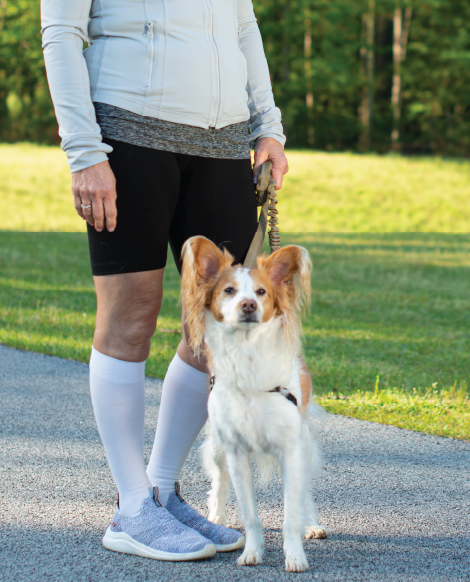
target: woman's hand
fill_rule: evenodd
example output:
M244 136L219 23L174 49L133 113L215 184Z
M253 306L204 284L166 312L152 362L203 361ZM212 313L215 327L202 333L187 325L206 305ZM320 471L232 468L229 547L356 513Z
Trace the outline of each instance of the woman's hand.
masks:
M117 223L116 192L116 180L108 161L105 161L76 172L72 173L72 189L74 200L75 208L79 216L85 220L99 232L100 232L106 227L109 232L114 232Z
M288 172L288 164L283 147L275 138L265 137L257 140L255 147L255 151L253 172L253 176L257 178L260 173L262 164L269 160L272 162L272 176L276 183L276 190L281 189L284 175Z

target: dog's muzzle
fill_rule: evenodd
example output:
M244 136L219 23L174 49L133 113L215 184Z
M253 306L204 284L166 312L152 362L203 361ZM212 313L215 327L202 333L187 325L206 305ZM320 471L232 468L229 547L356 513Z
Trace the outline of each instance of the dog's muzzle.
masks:
M253 299L245 299L240 303L239 307L242 312L239 318L239 322L246 323L258 323L257 302Z

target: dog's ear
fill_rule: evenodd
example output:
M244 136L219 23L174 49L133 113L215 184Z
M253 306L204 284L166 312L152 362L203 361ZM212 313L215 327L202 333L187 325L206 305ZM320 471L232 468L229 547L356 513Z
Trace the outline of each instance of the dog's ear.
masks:
M204 283L216 277L221 268L224 264L224 255L213 242L202 236L197 236L189 239L185 242L182 251L183 272L192 269L196 274L199 283Z
M308 252L305 248L293 245L289 245L278 250L268 257L260 260L260 267L265 269L274 287L286 290L289 294L291 300L295 303L295 307L299 309L308 306L310 300L312 264Z
M202 236L196 236L187 240L183 246L182 255L181 299L186 315L186 322L188 326L189 338L189 345L198 356L203 348L204 310L210 302L212 291L217 281L218 274L222 269L231 265L234 259L226 250L222 253L213 242Z

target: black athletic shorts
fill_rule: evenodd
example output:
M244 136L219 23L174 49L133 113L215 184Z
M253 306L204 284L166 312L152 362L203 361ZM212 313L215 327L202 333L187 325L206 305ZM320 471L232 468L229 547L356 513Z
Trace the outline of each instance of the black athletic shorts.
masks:
M182 246L187 239L196 235L204 235L221 248L225 247L235 258L237 262L243 262L257 227L256 199L250 160L215 159L161 151L107 139L113 150L109 155L110 164L116 178L118 216L116 230L110 234L106 229L101 234L88 224L89 247L93 275L102 275L153 270L165 267L169 242L177 266L180 271L180 258Z

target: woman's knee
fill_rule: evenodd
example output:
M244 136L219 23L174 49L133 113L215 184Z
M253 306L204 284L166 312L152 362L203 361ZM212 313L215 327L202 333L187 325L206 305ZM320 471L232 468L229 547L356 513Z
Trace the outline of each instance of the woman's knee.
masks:
M96 343L100 344L107 355L128 361L143 361L149 356L151 338L155 332L158 313L158 309L153 306L144 307L140 305L139 307L130 308L126 311L116 311L100 316L100 310L98 309L97 321L95 333L95 347L102 352Z
M126 286L122 278L117 278L115 282L120 289L113 288L109 285L110 281L106 281L105 286L100 280L97 285L98 297L98 305L95 335L95 348L113 357L130 361L142 361L147 358L150 350L150 340L155 332L157 319L161 307L162 293L161 285L150 284ZM97 345L101 345L102 351Z
M122 335L129 344L137 346L140 345L148 345L156 330L157 318L160 310L150 308L140 307L130 312L129 316L125 318L125 321L122 330Z

